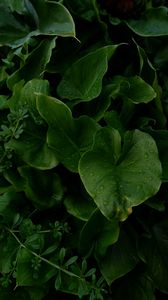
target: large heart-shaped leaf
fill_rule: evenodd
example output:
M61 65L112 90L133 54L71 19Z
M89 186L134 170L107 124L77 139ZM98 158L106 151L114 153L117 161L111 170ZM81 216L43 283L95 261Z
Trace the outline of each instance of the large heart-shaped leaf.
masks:
M138 130L126 133L123 151L121 153L121 140L118 131L112 128L103 128L98 131L95 137L95 142L92 150L84 154L81 159L79 165L79 170L80 176L88 193L92 196L99 209L109 219L116 217L121 220L125 220L132 209L131 208L140 204L152 196L159 190L161 183L161 164L159 160L157 148L155 142L151 136Z

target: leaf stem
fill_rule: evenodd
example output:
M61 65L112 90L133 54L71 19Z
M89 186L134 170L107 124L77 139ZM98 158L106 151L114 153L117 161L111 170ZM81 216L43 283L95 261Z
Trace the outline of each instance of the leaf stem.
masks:
M12 235L22 248L26 249L28 251L33 255L36 257L37 257L42 261L50 265L56 269L61 271L66 274L73 277L77 278L81 280L83 280L80 276L76 275L76 274L69 271L50 261L39 255L35 252L27 248L19 239L11 229L7 228L6 228L8 232Z

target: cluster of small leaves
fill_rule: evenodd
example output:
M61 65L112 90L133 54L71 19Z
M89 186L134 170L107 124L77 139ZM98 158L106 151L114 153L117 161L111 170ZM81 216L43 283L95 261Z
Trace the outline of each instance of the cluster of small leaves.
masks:
M44 300L48 299L117 300L126 299L135 300L157 300L168 294L168 259L167 255L168 243L168 204L167 200L168 184L168 99L167 69L168 63L168 21L167 17L168 7L167 1L124 0L65 0L61 1L29 0L22 1L2 0L0 6L0 197L0 299L5 300L9 299Z
M23 109L19 109L18 111L13 111L8 114L7 115L6 119L2 125L1 124L0 137L0 172L2 172L6 169L12 167L12 157L13 151L8 144L11 140L15 139L19 139L23 131L24 123L24 119L28 117L27 111L24 107Z
M66 221L64 224L58 221L50 224L50 228L43 230L42 226L33 224L30 218L27 218L20 221L13 229L3 228L1 234L1 252L5 254L1 259L1 264L0 293L4 289L9 292L12 287L16 290L23 286L33 286L35 291L38 289L39 284L43 284L46 290L49 280L55 281L54 285L56 290L60 290L76 294L82 300L84 295L89 295L89 300L98 299L103 299L102 293L105 293L104 286L105 282L103 278L97 279L95 267L89 270L85 258L82 262L81 268L78 260L78 256L70 256L71 251L62 247L62 240L66 235L70 234L70 229ZM47 291L43 291L42 297L44 297ZM15 292L13 292L14 298L15 296Z

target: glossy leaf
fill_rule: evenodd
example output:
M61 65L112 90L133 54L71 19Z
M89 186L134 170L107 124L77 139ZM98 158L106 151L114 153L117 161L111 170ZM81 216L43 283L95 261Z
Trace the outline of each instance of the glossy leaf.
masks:
M22 67L14 73L8 78L8 82L7 82L10 89L14 88L13 87L18 81L23 80L26 82L34 78L41 78L43 75L45 71L46 66L50 59L51 58L52 50L55 46L55 38L48 38L44 40L42 40L42 41L31 53L28 57L26 62L23 67Z
M33 78L33 79L29 81L24 85L23 81L22 81L18 83L14 86L13 93L12 97L8 100L8 105L12 111L17 111L17 110L25 108L30 114L36 123L37 124L41 124L42 120L37 110L36 105L36 94L38 93L42 93L48 95L49 93L49 84L47 80L37 79Z
M113 91L112 94L114 98L118 97L122 97L130 100L134 103L136 104L141 103L147 103L153 100L156 96L156 94L153 88L148 84L140 77L139 76L129 77L126 78L121 76L117 76L113 78L112 83L111 81Z
M51 169L56 166L57 166L59 162L57 158L53 152L48 146L47 141L47 136L46 129L41 125L35 126L32 121L31 126L29 122L27 125L24 131L19 140L13 139L8 143L8 147L9 147L14 150L16 154L20 156L24 162L25 162L29 165L38 169L44 170Z
M90 53L83 57L78 60L67 69L59 85L57 90L60 97L65 98L69 100L79 99L85 101L89 101L95 98L100 94L102 87L102 80L104 76L107 71L108 66L108 62L111 57L115 52L119 45L110 45L98 49Z
M168 77L167 73L168 57L167 53L168 13L167 0L84 0L0 0L0 255L0 299L5 300L81 299L98 300L144 300L167 299L168 267L167 257L168 215L167 211L168 177Z
M46 129L43 123L43 120L39 114L36 107L36 93L43 92L43 94L49 94L49 86L46 80L37 79L33 79L25 84L24 87L22 81L15 85L13 95L8 102L10 109L15 112L19 111L26 110L28 115L30 114L32 118L31 122L26 120L24 123L24 127L23 132L19 140L17 139L11 139L8 145L11 149L14 149L17 154L28 164L39 169L50 169L58 165L58 161L53 152L48 146L47 143Z
M0 28L1 32L0 39L0 44L3 45L8 45L17 46L21 44L23 40L22 39L26 40L26 38L29 33L30 29L28 25L26 23L25 26L24 26L17 21L17 20L10 11L8 6L4 3L1 3L0 6Z
M81 159L79 165L79 172L86 189L93 198L96 204L103 214L109 219L116 217L121 220L125 220L131 211L133 207L139 205L150 197L157 193L161 184L161 164L158 157L158 153L156 145L151 136L137 130L127 133L124 148L125 148L124 153L121 152L120 147L120 135L116 130L108 128L104 128L97 132L93 149L84 154Z
M7 2L1 3L0 16L0 26L1 32L0 39L0 43L4 45L8 45L14 48L20 46L29 41L32 36L45 35L50 35L66 37L70 36L75 37L75 26L72 17L67 9L60 3L52 1L31 1L27 0L22 3L10 1L10 3ZM15 17L14 11L16 11L22 18ZM26 22L22 23L22 21L23 16Z
M142 47L141 47L135 42L139 56L139 74L141 77L142 78L153 87L154 82L156 79L156 75L157 77L156 71L154 67L150 61L147 55Z
M39 30L41 34L54 35L65 37L72 36L70 37L75 36L75 26L72 18L68 10L60 3L58 2L48 1L44 3L42 8L40 4L39 24Z
M75 36L75 26L72 18L68 10L61 3L52 1L36 0L31 0L31 2L38 16L38 22L37 31L39 34L54 35L65 37L70 36Z
M152 127L146 126L148 127L144 126L146 127L146 131L155 139L159 152L160 159L162 166L162 182L167 182L168 180L168 163L167 159L168 141L168 135L167 130L154 130L150 128Z
M90 148L93 142L93 138L96 131L98 127L96 123L90 118L86 116L82 116L82 117L78 119L74 119L70 110L64 103L54 98L43 95L37 95L37 107L40 114L48 124L49 128L47 136L47 141L49 146L54 152L59 161L63 163L67 168L73 171L77 171L78 165L79 160L82 154Z
M144 37L145 37L166 36L168 33L168 26L167 11L168 11L167 7L161 7L157 8L154 8L147 10L140 20L133 20L133 19L126 22L126 23L129 27L132 30L137 34Z

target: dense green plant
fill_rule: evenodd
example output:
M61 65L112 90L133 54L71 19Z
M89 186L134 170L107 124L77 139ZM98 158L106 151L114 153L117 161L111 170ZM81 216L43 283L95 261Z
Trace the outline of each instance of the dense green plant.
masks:
M119 300L123 299L136 300L156 300L168 296L168 203L167 199L168 185L168 132L167 128L168 106L168 16L168 1L124 0L77 0L50 1L40 0L0 0L0 168L0 299L33 300L57 299Z

